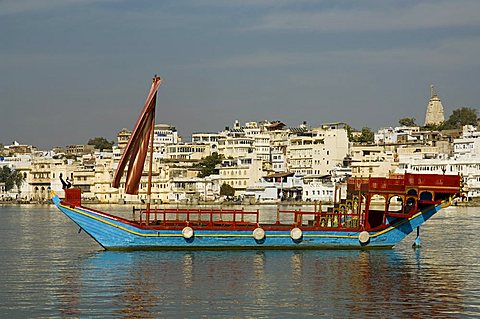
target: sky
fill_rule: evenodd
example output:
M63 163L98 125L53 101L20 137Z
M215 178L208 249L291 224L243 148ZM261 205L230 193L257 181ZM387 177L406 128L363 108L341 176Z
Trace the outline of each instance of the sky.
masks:
M188 140L192 132L218 132L238 119L242 123L251 121L280 120L290 126L296 126L305 121L313 127L330 122L344 122L358 129L366 126L374 129L397 125L400 118L414 117L422 126L430 93L430 85L434 84L448 117L454 109L461 107L479 108L480 59L480 0L430 1L363 0L359 1L327 0L175 0L171 1L121 0L0 0L0 143L8 145L15 141L45 149L73 144L86 144L90 138L101 136L113 141L122 128L132 129L140 113L153 76L157 73L165 80L159 90L156 120L176 127L180 135Z

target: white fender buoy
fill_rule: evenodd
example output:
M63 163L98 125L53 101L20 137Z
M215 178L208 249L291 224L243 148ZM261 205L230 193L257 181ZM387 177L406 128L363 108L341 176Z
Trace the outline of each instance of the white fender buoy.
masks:
M256 241L260 241L264 239L265 237L265 232L262 228L258 227L255 229L254 229L252 233L253 237Z
M302 238L303 234L301 229L297 227L296 227L292 229L290 233L291 238L296 241L300 240Z
M367 231L363 231L359 234L358 238L361 245L364 245L368 243L370 239L370 236L368 232Z
M194 232L192 228L187 226L188 227L184 227L182 231L182 234L185 239L189 239L193 237L194 233Z

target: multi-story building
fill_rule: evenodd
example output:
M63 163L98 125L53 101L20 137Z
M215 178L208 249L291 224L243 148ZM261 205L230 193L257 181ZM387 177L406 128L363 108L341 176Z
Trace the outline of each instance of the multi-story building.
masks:
M16 141L12 144L7 146L4 146L4 148L3 152L7 154L8 155L12 156L16 154L31 154L38 150L35 146L29 145L21 144Z
M31 198L32 189L31 186L31 182L32 158L33 154L15 154L12 156L0 156L0 168L4 166L8 167L12 170L19 172L23 177L23 182L19 190L15 188L15 195L9 195L9 197L14 197L23 200L27 200Z
M456 139L454 139L453 144L454 153L456 157L470 157L475 155L473 154L480 154L480 132L477 131L476 128L470 125L465 125L463 129L463 137Z
M154 204L169 203L169 196L171 192L171 187L170 168L169 164L154 161L152 164L152 171L151 180L152 182L150 191L151 193L151 203ZM125 194L124 187L125 189L125 180L122 179L118 191L119 201L125 203L144 203L148 201L148 175L145 171L141 178L139 186L138 195ZM146 162L146 167L148 167L148 159Z
M260 181L263 175L262 162L260 159L249 157L243 157L245 158L227 159L223 161L219 170L220 174L220 184L226 183L235 189L235 195L243 194L248 186Z
M271 155L271 170L274 172L285 172L286 170L286 158L283 150L273 150L272 148Z
M265 163L269 163L271 160L270 155L271 151L270 144L270 136L267 132L264 126L259 126L257 122L247 122L243 129L245 133L245 137L249 137L253 139L252 148L254 153L256 157L260 159Z
M211 155L212 153L211 145L207 144L182 143L184 144L176 144L167 146L167 159L184 160L201 160L201 159Z
M125 148L132 133L131 131L125 128L123 128L117 135L117 142L118 148L122 150L125 149Z
M374 135L374 140L375 144L388 144L405 143L409 143L419 141L414 135L418 135L420 131L420 127L412 127L402 126L393 128L392 127L382 128L377 131Z
M331 182L328 178L316 177L311 177L304 179L302 190L302 199L305 201L314 201L327 202L332 203L334 200L335 184Z
M94 194L96 199L103 203L119 203L120 197L119 190L111 186L113 178L114 172L118 163L114 163L113 158L113 153L104 153L100 154L96 154L95 169L95 182L93 186Z
M170 202L185 202L189 203L200 201L211 201L219 198L220 191L219 180L219 175L212 175L207 178L189 177L176 177L171 180L171 190L169 194L169 198Z
M62 188L62 184L60 180L61 175L65 182L68 178L73 183L73 172L74 168L73 164L73 160L69 159L52 157L52 154L44 153L37 153L32 159L32 168L30 173L31 177L29 181L31 188L30 198L35 201L48 201L50 198L50 191L53 190L59 193L60 196L63 196Z
M252 203L257 202L273 201L275 202L285 200L300 200L302 197L303 181L303 177L297 176L293 173L281 172L264 176L260 182L257 182L252 185L248 186L244 194L245 200Z
M473 126L465 126L463 129L463 137L453 140L453 147L454 151L452 157L442 154L438 155L434 147L429 153L430 156L422 156L424 152L416 152L417 156L406 156L400 157L397 173L408 173L437 174L459 175L463 176L464 188L467 198L480 197L480 154L479 139L480 135Z
M94 153L95 149L96 148L92 145L87 145L79 144L77 145L68 145L65 150L65 154L71 156L80 156L86 154L90 154Z
M95 195L93 187L95 183L95 169L94 165L82 165L80 162L73 170L74 183L74 187L81 189L82 195L83 198L92 200L95 199Z
M240 136L226 136L219 139L218 150L219 154L221 154L226 158L241 158L251 156L253 153L253 149L254 139L250 137Z
M154 151L154 157L158 159L164 158L168 158L168 152L167 147L171 145L175 145L181 142L181 140L178 135L178 133L175 127L168 124L156 124L154 131L154 139L153 143Z
M176 144L180 142L179 138L178 133L175 127L168 124L156 124L154 130L154 147L161 145L165 145Z
M386 146L372 145L353 145L351 148L351 165L352 176L357 177L366 177L370 176L375 177L385 177L394 172L397 164L394 151L388 150Z
M218 141L221 136L219 133L193 133L191 139L193 144L201 144L218 145Z
M329 174L332 169L343 164L343 160L348 153L348 139L346 130L343 124L327 124L307 132L302 132L290 138L287 148L287 163L289 171L299 174L306 175L320 175Z

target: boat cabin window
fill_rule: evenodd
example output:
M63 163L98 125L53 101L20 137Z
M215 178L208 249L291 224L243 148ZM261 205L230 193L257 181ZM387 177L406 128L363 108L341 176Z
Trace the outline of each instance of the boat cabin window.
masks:
M407 195L417 196L415 195L417 195L417 191L414 189L410 189L409 191L408 189Z
M388 212L393 213L402 213L403 211L403 198L400 196L396 195L391 197L390 198L388 205Z
M420 200L432 201L433 197L431 192L429 192L425 191L425 192L420 193Z
M370 208L368 212L368 224L370 228L374 228L379 226L383 224L386 208L387 203L386 202L386 198L381 195L375 194L371 196L370 204Z
M435 192L435 201L441 200L445 200L450 199L448 198L452 195L448 193L445 193Z
M405 213L407 214L411 212L411 211L415 209L416 204L416 200L413 198L411 197L407 199L405 207Z

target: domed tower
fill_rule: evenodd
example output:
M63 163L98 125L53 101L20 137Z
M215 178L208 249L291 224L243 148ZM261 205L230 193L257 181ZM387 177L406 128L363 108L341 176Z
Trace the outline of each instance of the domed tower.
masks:
M431 97L427 106L426 114L425 119L425 126L430 125L437 125L445 121L443 106L435 90L433 85L431 85Z

